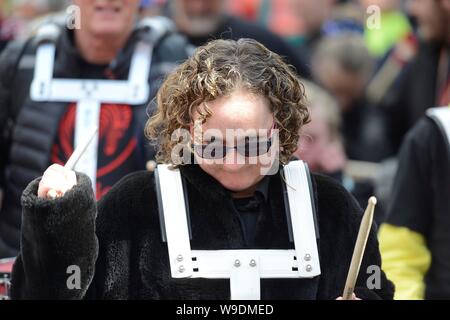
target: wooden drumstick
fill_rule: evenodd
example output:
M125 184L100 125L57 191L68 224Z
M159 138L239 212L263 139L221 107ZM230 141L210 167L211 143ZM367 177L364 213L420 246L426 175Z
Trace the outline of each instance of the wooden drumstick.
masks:
M375 206L377 202L376 198L372 196L368 201L368 205L363 216L360 226L356 242L354 249L352 258L343 293L343 300L351 300L359 272L365 249L368 237L371 229L373 218Z
M79 160L89 145L97 134L98 132L98 127L96 127L88 138L80 145L76 148L64 166L66 168L70 170L73 170ZM58 195L57 191L53 189L50 189L47 194L47 198L48 197L52 199L54 199L59 196Z

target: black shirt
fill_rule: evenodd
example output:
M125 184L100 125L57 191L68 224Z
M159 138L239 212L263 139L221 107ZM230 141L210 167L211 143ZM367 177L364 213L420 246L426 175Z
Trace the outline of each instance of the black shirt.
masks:
M240 198L234 198L233 200L234 208L239 219L246 245L251 247L255 245L256 231L259 217L263 215L266 210L270 210L268 199L268 192L270 177L266 175L258 184L255 193L252 197Z

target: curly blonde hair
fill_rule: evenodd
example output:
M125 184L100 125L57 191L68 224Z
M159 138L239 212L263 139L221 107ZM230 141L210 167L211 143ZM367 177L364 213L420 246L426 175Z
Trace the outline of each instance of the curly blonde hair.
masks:
M155 114L148 120L145 130L147 137L158 146L157 161L172 164L171 153L174 147L181 142L171 140L171 136L176 130L183 129L189 130L190 125L194 123L193 116L197 110L204 122L212 113L205 103L230 94L237 89L244 89L251 93L260 95L266 98L273 113L276 125L279 130L280 152L280 162L286 163L296 149L299 136L299 129L311 120L305 102L305 92L304 87L293 68L285 63L280 56L272 52L255 40L249 39L236 40L214 40L198 48L192 56L174 70L166 79L158 91L156 98L157 109Z

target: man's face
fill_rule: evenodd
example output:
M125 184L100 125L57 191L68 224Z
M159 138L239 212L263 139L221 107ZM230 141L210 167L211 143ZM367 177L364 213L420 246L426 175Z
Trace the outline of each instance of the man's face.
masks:
M443 8L440 4L441 0L408 0L408 12L417 19L419 25L419 29L424 39L434 41L445 41L447 38L449 19Z
M224 0L172 0L172 10L173 18L181 31L189 36L201 36L208 35L215 32L221 21L224 10Z
M124 33L128 33L133 27L139 8L139 0L75 0L72 2L80 8L81 22L81 27L80 32L86 32L99 37L112 37L119 36Z
M246 133L251 133L263 141L267 141L274 121L273 116L268 107L268 103L262 96L251 94L245 91L239 90L227 97L219 98L206 104L213 113L201 127L202 135L192 128L194 144L210 145L214 143L231 147L244 144L246 140ZM277 146L272 145L270 152L258 157L246 157L234 149L229 149L222 159L206 159L200 156L194 151L197 162L203 170L231 191L238 192L249 189L262 179L263 175L262 165L268 163L267 159ZM198 113L193 120L200 118ZM234 136L229 135L234 132Z

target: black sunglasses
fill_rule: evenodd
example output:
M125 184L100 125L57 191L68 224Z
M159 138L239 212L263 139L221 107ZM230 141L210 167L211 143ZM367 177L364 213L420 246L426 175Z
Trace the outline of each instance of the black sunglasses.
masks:
M231 147L225 145L221 142L214 141L210 143L206 144L192 144L191 146L192 148L198 156L204 159L223 159L227 153L231 150L235 149L240 155L247 157L256 157L267 153L272 145L272 141L271 138L265 138L262 140L259 138L252 139L246 138L244 143Z

